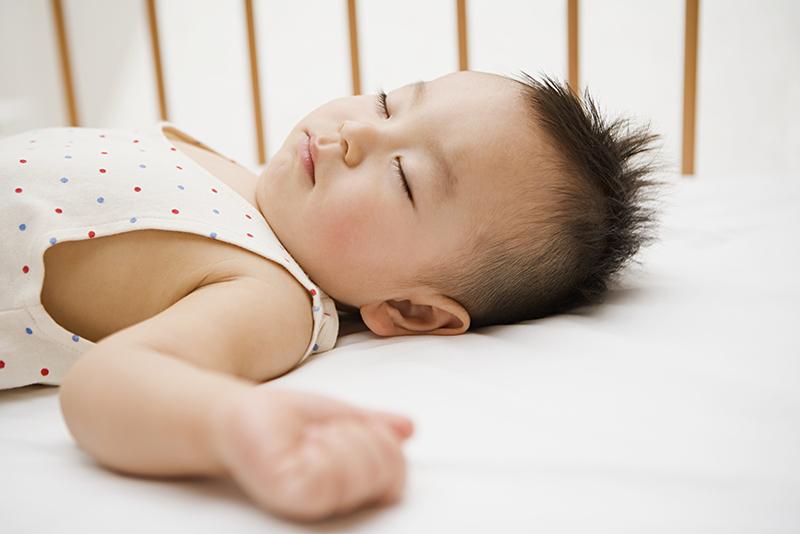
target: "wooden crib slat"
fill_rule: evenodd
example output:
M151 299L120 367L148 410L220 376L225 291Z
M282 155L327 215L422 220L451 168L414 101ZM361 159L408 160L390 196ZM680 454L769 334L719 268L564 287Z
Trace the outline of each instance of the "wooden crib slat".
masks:
M568 83L576 93L580 95L579 80L579 4L578 0L568 0L567 5L567 40L568 68Z
M165 121L168 120L167 102L166 101L161 56L159 36L155 0L147 0L148 21L149 25L151 40L151 48L153 56L153 62L159 102L160 118Z
M251 80L252 90L254 121L259 162L262 166L266 161L266 143L262 118L262 111L260 95L260 86L258 68L258 62L256 40L256 34L252 0L244 0L248 38Z
M468 52L467 29L467 15L466 0L456 0L457 22L457 30L459 57L459 70L468 70Z
M69 45L65 26L62 3L61 0L52 0L51 3L57 37L58 49L61 65L64 94L66 101L70 126L76 127L79 126L78 112L77 108L73 82L72 71L69 56Z
M347 0L348 5L349 40L351 60L351 69L352 87L353 95L361 95L361 79L359 56L358 36L357 31L357 23L356 0Z
M696 104L696 85L699 11L699 0L685 0L685 31L684 64L683 120L682 153L681 171L683 175L694 175L695 157Z

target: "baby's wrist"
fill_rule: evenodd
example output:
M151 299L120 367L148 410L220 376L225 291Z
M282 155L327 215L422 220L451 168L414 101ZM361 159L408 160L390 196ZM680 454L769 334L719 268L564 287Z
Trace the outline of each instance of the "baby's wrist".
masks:
M244 396L248 394L254 386L244 385L240 388L233 388L224 394L209 412L206 427L206 440L210 453L215 464L214 469L216 476L231 476L229 465L227 461L229 444L232 438L231 434L234 427L233 423L236 419L237 415L244 400Z

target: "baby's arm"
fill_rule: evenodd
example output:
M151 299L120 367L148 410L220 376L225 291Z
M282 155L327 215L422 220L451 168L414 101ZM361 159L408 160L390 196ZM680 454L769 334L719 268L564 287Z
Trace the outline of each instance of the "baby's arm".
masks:
M211 417L215 409L232 396L255 386L251 382L229 375L203 368L145 347L139 347L109 340L84 354L73 366L61 386L60 401L65 422L78 444L105 466L125 473L150 476L223 475L226 471L212 445Z
M374 414L323 396L256 386L259 382L290 370L309 342L294 330L293 320L304 321L310 313L304 300L271 311L266 303L280 301L279 289L260 286L264 283L242 278L204 286L154 317L109 336L81 356L62 383L60 395L65 422L79 445L105 466L125 473L153 476L231 475L260 506L278 514L300 519L315 519L346 511L380 499L391 500L401 492L405 469L399 442L411 434L410 421L388 414ZM283 344L284 353L272 353L272 346ZM270 332L278 332L284 339L274 341Z

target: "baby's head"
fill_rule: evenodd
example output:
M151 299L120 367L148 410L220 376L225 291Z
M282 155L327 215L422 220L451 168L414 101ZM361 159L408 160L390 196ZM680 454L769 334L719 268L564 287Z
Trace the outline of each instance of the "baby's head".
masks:
M641 203L654 164L635 160L651 150L656 136L644 129L628 130L626 121L605 122L587 93L582 101L565 86L545 76L535 80L523 72L520 80L474 71L458 71L427 82L407 85L387 93L385 112L379 95L348 96L326 103L299 121L259 178L257 199L260 209L286 249L313 280L346 311L358 311L367 327L380 336L419 334L460 334L469 328L534 319L599 299L611 278L650 237L654 214ZM308 133L311 137L315 181L305 172L299 148ZM400 168L411 190L407 194Z

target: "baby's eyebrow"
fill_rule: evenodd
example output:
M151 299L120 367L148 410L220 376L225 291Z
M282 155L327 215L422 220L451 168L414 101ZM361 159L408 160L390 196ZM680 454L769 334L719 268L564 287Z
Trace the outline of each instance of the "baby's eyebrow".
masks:
M435 177L439 179L436 182L436 195L435 204L439 205L445 202L453 196L454 190L457 184L457 180L455 175L452 171L452 166L447 159L440 140L436 138L431 144L432 151L436 165ZM427 93L427 83L423 80L419 80L412 85L413 93L409 108L420 105Z

